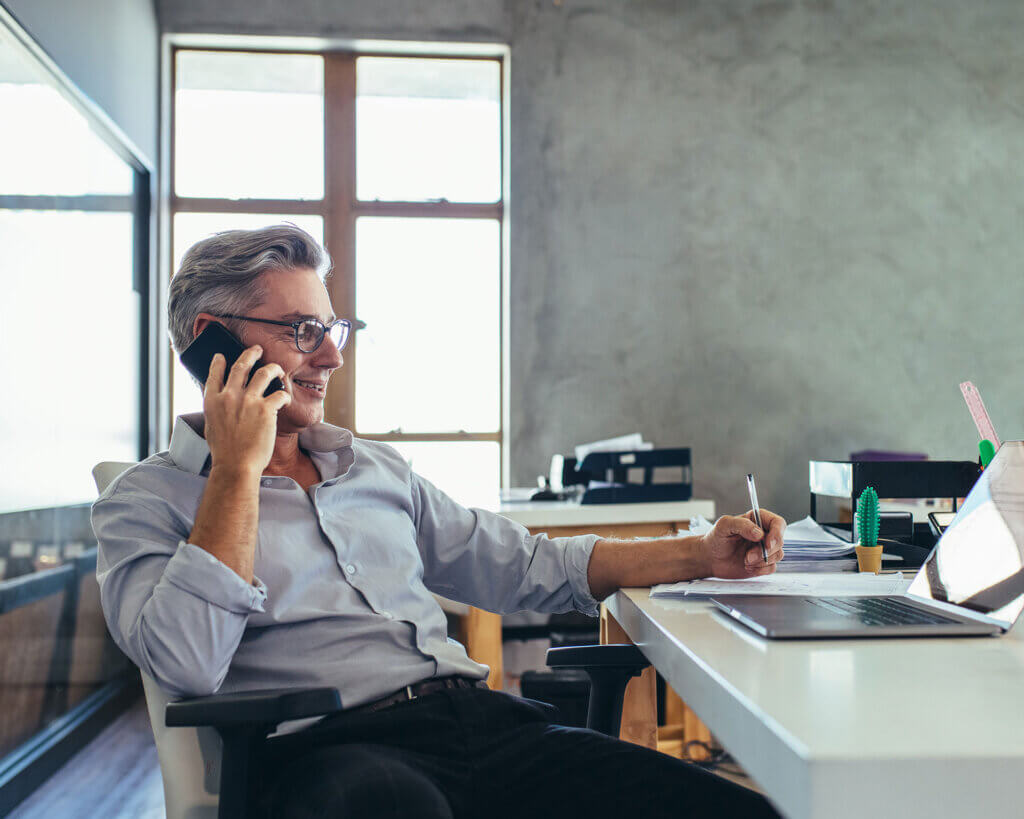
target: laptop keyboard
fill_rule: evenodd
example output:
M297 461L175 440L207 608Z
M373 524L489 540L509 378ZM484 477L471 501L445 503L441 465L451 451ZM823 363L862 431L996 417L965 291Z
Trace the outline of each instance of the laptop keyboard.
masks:
M933 625L957 623L960 621L913 607L897 599L877 597L851 598L808 598L808 602L838 614L855 617L863 624L872 626L889 625Z

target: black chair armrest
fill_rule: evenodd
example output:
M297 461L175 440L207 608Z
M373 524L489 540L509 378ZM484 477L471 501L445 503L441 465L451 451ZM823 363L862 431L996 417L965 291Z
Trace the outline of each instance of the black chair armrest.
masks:
M340 694L336 688L297 688L261 690L194 698L169 703L165 710L165 722L168 727L213 726L220 735L223 743L222 748L218 819L231 819L248 815L254 749L278 724L285 721L325 715L341 709Z
M586 727L616 738L619 734L625 688L632 677L637 676L651 664L634 644L607 644L609 645L571 646L549 649L545 658L550 667L582 668L591 679L591 688Z
M276 725L285 721L325 715L341 709L340 695L336 688L303 688L273 689L207 696L171 702L166 707L165 720L167 727L200 726L211 726L219 728L239 727L247 725Z
M632 644L608 644L606 645L570 646L549 649L546 656L547 666L554 667L582 668L605 667L634 667L641 670L650 664L638 647Z

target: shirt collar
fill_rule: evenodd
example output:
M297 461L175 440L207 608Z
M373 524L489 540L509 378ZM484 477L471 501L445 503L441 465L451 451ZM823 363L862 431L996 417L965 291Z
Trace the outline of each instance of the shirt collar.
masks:
M204 417L202 412L178 416L172 433L169 450L169 457L179 468L197 475L202 473L206 467L210 457L209 447L202 433L204 426ZM342 453L341 450L351 450L353 438L351 431L326 423L317 423L299 434L299 445L308 452L339 452L339 463L347 461L346 466L351 464L351 453Z

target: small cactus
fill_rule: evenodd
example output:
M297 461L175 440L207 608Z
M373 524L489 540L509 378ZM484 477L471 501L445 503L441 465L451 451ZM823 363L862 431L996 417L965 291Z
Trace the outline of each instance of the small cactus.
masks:
M856 517L859 540L862 546L872 547L877 546L880 521L878 496L873 487L867 487L858 499Z

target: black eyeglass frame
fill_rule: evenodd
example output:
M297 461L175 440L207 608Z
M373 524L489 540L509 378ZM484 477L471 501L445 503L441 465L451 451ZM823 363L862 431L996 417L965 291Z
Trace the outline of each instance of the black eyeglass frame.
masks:
M343 350L347 344L353 329L362 329L366 326L364 322L358 320L338 319L328 325L314 317L299 319L292 321L275 320L232 314L218 314L218 318L223 318L257 322L274 325L291 327L293 330L295 347L301 352L306 353L316 352L334 327L340 325L345 328L340 345L336 345L339 352ZM299 328L303 325L309 323L317 325L320 330L320 338L311 349L303 349L299 342Z

